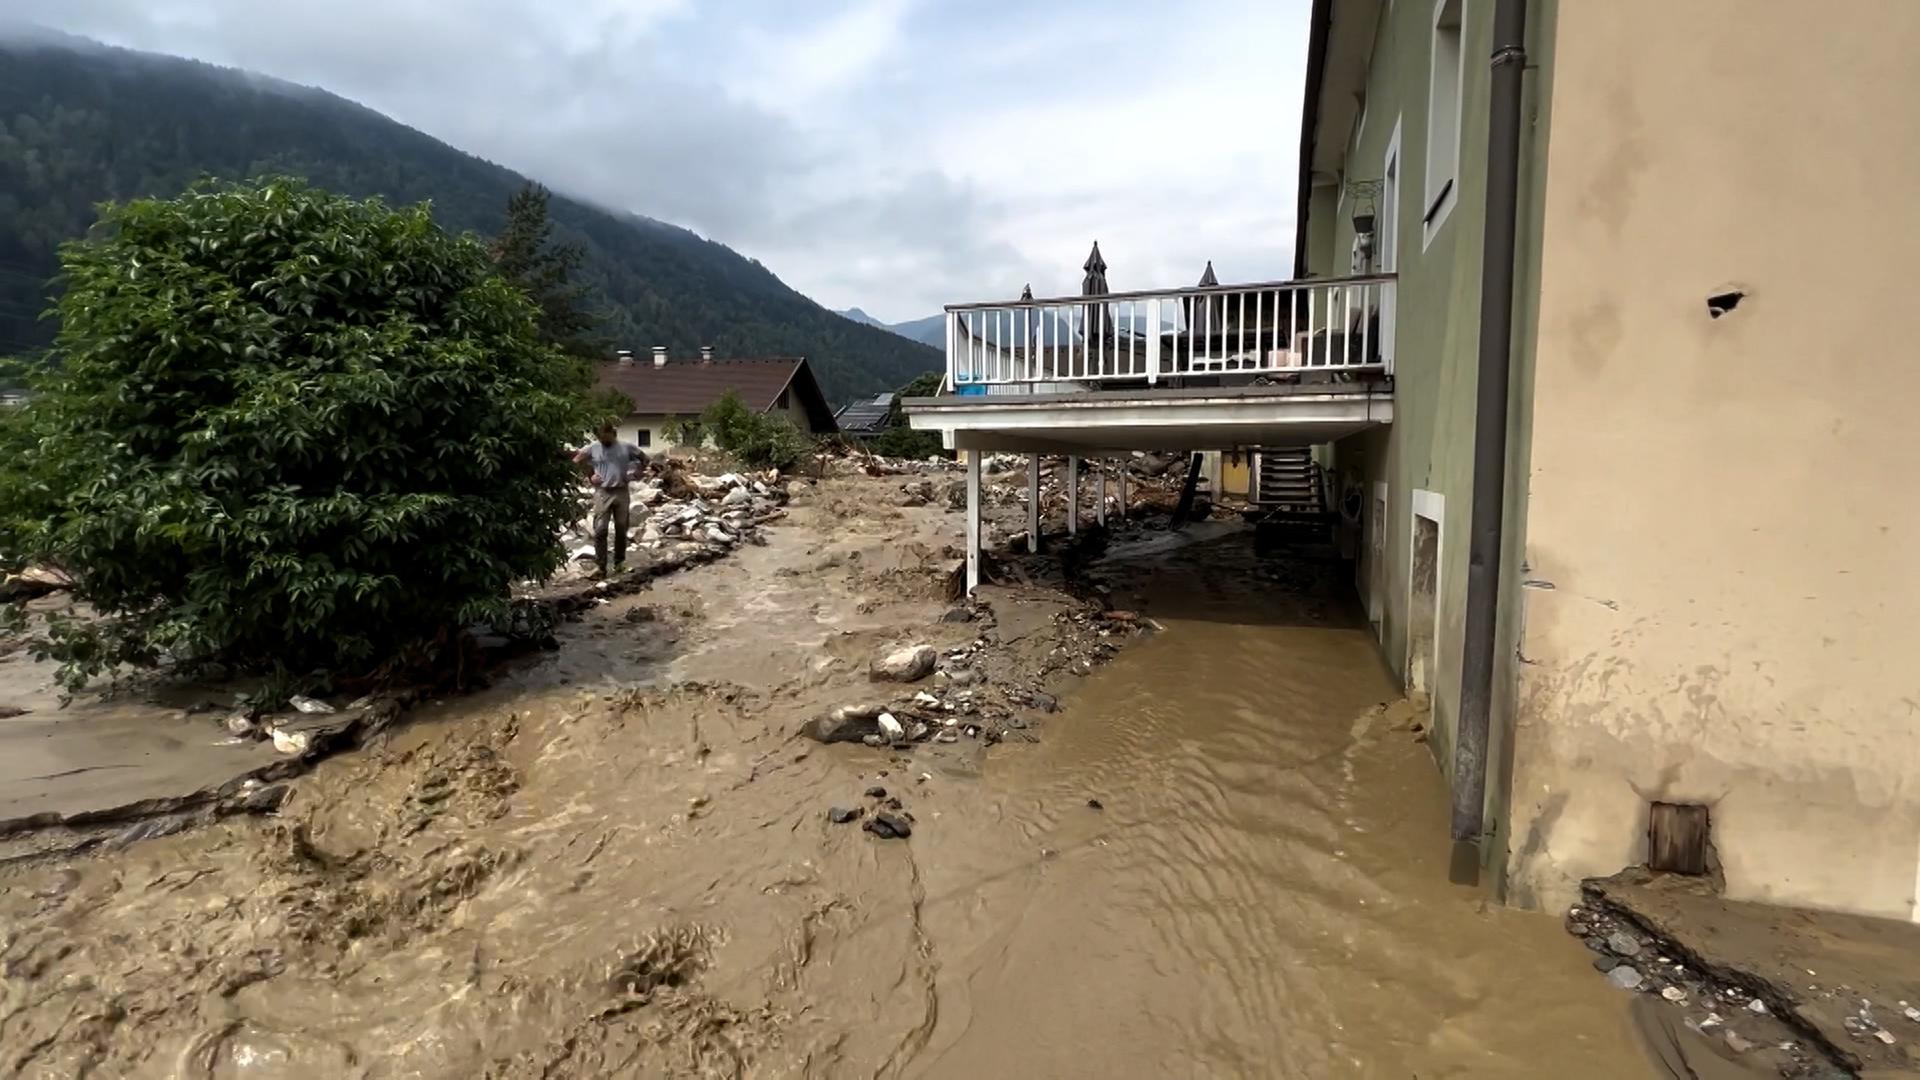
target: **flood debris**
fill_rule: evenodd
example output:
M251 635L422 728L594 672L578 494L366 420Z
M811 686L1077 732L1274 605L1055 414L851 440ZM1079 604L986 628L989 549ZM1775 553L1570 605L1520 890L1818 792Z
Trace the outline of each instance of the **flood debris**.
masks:
M875 658L870 666L869 674L873 680L912 683L925 678L932 673L938 660L938 652L930 645L920 644L893 649Z
M1708 895L1699 878L1638 870L1586 883L1582 902L1567 910L1565 928L1598 954L1593 964L1615 988L1641 995L1668 1018L1655 1022L1668 1038L1680 1031L1717 1043L1720 1053L1738 1056L1759 1074L1823 1080L1851 1075L1862 1067L1867 1046L1877 1053L1897 1053L1900 1041L1879 1018L1883 1012L1899 1013L1889 1001L1879 1014L1873 1001L1805 984L1798 976L1812 974L1796 966L1793 980L1774 978L1746 966L1733 945L1721 946L1713 930L1694 936L1694 917L1680 914L1696 909L1703 924L1732 925L1741 921L1727 912L1741 907ZM1778 924L1773 916L1761 915L1754 924L1768 929L1756 948L1770 956L1776 950ZM1824 1002L1849 1005L1823 1019Z

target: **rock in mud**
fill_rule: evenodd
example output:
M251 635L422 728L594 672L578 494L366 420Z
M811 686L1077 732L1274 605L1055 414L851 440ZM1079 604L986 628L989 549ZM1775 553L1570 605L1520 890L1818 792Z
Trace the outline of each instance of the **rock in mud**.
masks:
M906 737L906 730L899 720L889 712L883 712L878 716L877 721L882 737L892 741L898 741Z
M1098 798L1089 798L1086 804L1089 809L1099 811L1105 809L1103 804Z
M964 667L949 668L944 674L954 687L966 687L974 685L981 681L981 676L977 670Z
M835 807L828 809L828 819L835 824L845 824L857 819L863 814L859 808Z
M937 661L937 652L929 645L915 645L894 650L874 660L870 667L870 676L874 681L915 682L931 674Z
M257 731L258 726L253 717L246 711L238 711L227 717L224 723L226 730L235 737L246 737L254 735Z
M876 799L885 799L887 796L887 791L885 787L876 785L868 788L864 793L865 797Z
M965 607L953 607L946 611L941 618L942 623L964 623L972 621L975 617L973 612Z
M240 809L245 812L256 813L270 813L278 810L292 794L291 786L282 783L257 787L246 793L240 802Z
M1045 692L1036 690L1029 693L1028 698L1030 706L1049 713L1057 711L1059 706L1058 699L1052 695Z
M809 720L802 728L802 734L818 742L827 743L864 741L870 736L878 740L882 740L878 718L885 710L878 706L839 706L826 715Z
M633 608L626 612L623 618L627 623L634 624L648 623L657 621L658 617L657 611L652 607L643 606Z
M311 750L313 740L311 731L291 731L281 728L274 728L271 732L272 741L276 751L288 755L301 755Z
M883 839L903 839L909 837L912 831L910 823L903 813L884 810L878 812L864 824L864 829Z
M288 699L288 703L295 709L303 714L316 715L330 714L337 711L333 706L325 702L309 697L301 695L294 695Z
M1610 951L1624 957L1633 957L1638 955L1642 948L1640 942L1632 936L1623 931L1615 931L1607 936L1606 944Z
M1629 965L1622 964L1612 969L1607 976L1608 982L1619 989L1628 990L1636 990L1644 983L1644 976L1636 969Z

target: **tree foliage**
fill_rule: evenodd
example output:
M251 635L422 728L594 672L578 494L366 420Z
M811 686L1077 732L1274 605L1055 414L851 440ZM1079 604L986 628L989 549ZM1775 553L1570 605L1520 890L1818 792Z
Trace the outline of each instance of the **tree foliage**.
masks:
M936 396L939 392L945 376L940 372L927 372L915 378L894 395L885 429L869 443L870 449L883 456L919 460L947 454L939 434L933 431L912 429L902 406L903 399Z
M538 185L528 182L508 198L505 224L489 249L495 264L506 278L525 292L537 309L537 325L542 341L589 361L603 358L609 346L597 337L598 319L585 308L590 290L572 279L584 256L580 246L555 241L549 212L550 192Z
M811 453L814 442L784 415L770 416L755 412L746 406L736 392L730 390L701 413L697 430L716 447L749 467L793 469Z
M566 357L540 340L535 307L496 272L480 242L443 232L424 206L398 209L321 192L293 180L198 186L177 198L105 206L100 228L62 251L65 286L53 364L33 379L39 394L1 424L0 511L0 549L13 562L47 562L67 571L89 617L54 623L39 649L64 661L63 680L74 686L116 662L213 661L297 671L369 665L460 623L504 618L510 583L550 572L557 564L556 532L577 514L577 483L566 452L587 424Z
M492 236L501 232L503 208L527 180L331 94L204 64L75 42L65 46L0 39L0 354L32 354L51 341L54 325L38 318L47 307L59 244L87 231L97 202L174 194L204 175L232 179L272 173L300 176L323 188L359 197L380 196L397 206L432 199L436 218L448 229ZM806 355L830 401L879 393L939 364L936 350L831 313L788 287L762 265L684 229L555 195L547 201L553 243L581 254L569 280L593 291L605 339L641 351L658 344L688 355L707 344L730 356Z
M574 358L572 382L594 424L618 421L634 412L634 401L621 391L596 385L596 365L610 347L600 336L601 319L586 308L592 290L572 279L583 257L579 246L555 241L548 211L550 192L530 182L509 197L504 227L489 246L489 253L501 273L534 303L539 337Z

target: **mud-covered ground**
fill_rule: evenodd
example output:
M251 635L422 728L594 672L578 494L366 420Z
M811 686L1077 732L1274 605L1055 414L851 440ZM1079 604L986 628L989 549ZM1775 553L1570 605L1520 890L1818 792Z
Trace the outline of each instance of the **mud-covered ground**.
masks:
M779 1074L833 1058L878 1063L911 1051L912 1035L841 1032L814 1046L808 972L868 906L901 910L890 946L874 949L876 990L910 977L916 951L911 848L826 822L826 798L861 807L866 786L892 783L905 813L935 823L946 777L974 775L992 738L1033 739L1058 683L1144 630L1091 617L1094 609L1049 586L993 590L972 621L948 621L953 516L945 506L901 507L903 477L831 479L805 495L775 542L603 606L566 631L560 651L508 673L492 691L435 705L367 751L324 763L270 820L236 819L97 859L13 869L0 878L0 1074L505 1075L684 1072L730 1076L750 1061ZM902 751L820 746L794 736L801 723L840 704L886 703L953 734ZM931 643L970 686L957 687L945 672L910 688L868 681L869 659L892 645Z
M706 1076L1226 1076L1617 1077L1647 1075L1624 1006L1554 919L1501 910L1449 877L1443 792L1413 705L1398 700L1338 564L1256 557L1245 529L1212 521L1179 536L1146 530L1122 537L1067 588L1054 559L1013 560L965 620L947 595L961 527L938 476L930 497L913 477L850 477L802 487L769 541L590 609L551 652L501 674L489 691L423 706L362 750L324 761L272 816L239 816L96 856L0 867L0 1076L362 1077ZM879 704L929 735L907 746L821 745L796 733L837 706ZM906 643L936 647L942 672L911 686L870 681L872 658ZM912 835L887 839L863 827L885 811Z

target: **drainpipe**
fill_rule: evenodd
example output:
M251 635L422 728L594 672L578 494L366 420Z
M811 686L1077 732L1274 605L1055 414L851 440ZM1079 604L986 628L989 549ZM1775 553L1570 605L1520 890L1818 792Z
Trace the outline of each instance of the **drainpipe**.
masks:
M1478 840L1484 832L1492 687L1497 641L1512 333L1522 87L1526 58L1524 45L1527 0L1498 0L1494 18L1487 166L1487 184L1469 554L1459 713L1453 752L1451 836L1456 841Z

